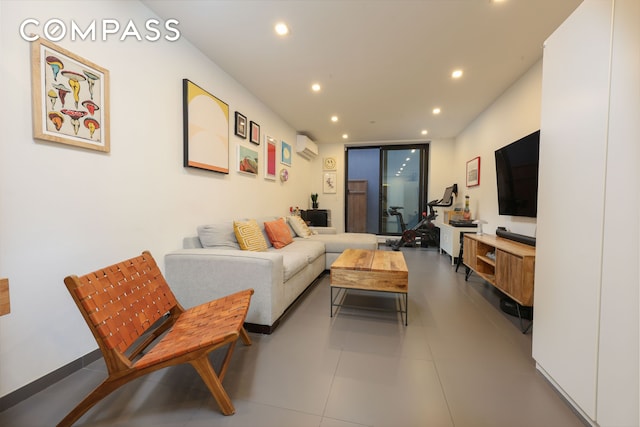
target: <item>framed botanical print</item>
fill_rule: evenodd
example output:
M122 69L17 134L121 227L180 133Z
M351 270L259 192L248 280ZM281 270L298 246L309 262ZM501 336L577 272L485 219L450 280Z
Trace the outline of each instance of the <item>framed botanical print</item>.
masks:
M33 125L34 138L105 152L110 152L109 107L109 71L40 37L31 46Z

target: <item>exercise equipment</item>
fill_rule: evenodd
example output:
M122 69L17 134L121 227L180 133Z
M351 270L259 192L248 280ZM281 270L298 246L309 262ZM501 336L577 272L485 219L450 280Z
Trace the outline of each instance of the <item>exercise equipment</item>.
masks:
M401 212L399 211L404 208L400 206L390 206L388 211L389 215L397 216L401 227L401 238L394 240L387 240L387 245L392 247L393 251L397 251L404 246L414 246L418 237L420 237L421 246L426 247L430 246L439 247L439 231L433 223L437 216L434 207L450 207L453 203L453 196L458 194L457 183L451 186L446 188L442 199L430 201L427 205L429 212L422 212L422 218L416 225L409 229L407 229Z

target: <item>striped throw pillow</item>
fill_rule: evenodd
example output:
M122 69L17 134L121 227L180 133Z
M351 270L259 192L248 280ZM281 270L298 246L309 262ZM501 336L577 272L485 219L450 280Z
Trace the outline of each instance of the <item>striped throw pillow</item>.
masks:
M239 244L242 250L257 251L267 251L267 243L255 219L247 221L234 221L234 233Z

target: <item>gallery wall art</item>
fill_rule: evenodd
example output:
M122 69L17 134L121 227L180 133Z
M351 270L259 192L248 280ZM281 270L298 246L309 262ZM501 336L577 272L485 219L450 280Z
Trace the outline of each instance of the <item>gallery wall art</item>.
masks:
M258 151L238 144L237 151L237 170L240 172L253 175L258 175L259 167L259 157Z
M477 157L467 162L466 169L466 183L467 187L479 186L480 182L480 157Z
M244 139L246 139L247 133L247 119L244 115L237 111L235 113L235 135L240 137Z
M183 79L183 109L184 143L184 166L224 173L229 173L229 105L187 79Z
M285 165L290 166L292 165L292 146L286 142L285 141L281 141L281 163Z
M105 152L110 152L109 127L109 74L108 70L46 40L40 38L31 43L33 125L33 134L36 139L55 142Z
M277 148L277 140L274 138L269 136L265 136L265 178L271 180L276 180Z
M255 144L258 145L260 144L260 127L256 122L252 121L250 123L250 141Z

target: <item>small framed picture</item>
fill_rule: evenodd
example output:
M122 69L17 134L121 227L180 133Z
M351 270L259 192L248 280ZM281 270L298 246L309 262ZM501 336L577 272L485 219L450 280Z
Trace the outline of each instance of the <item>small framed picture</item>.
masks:
M244 139L246 139L247 135L247 119L244 115L237 111L235 113L235 135L236 135Z
M245 174L254 175L258 175L259 165L259 158L258 151L254 150L251 148L238 145L237 150L237 171Z
M272 180L276 180L276 172L277 164L276 160L277 150L277 143L276 139L270 136L265 136L265 166L264 170L265 174L265 179Z
M479 186L480 182L480 157L477 157L467 162L466 169L466 183L467 187Z
M256 123L252 121L250 123L250 142L255 144L258 145L260 144L260 126Z
M281 140L281 158L280 162L285 165L287 166L291 166L292 164L292 149L291 145L287 143L283 140L282 142Z
M337 173L335 172L324 172L323 181L323 192L326 193L336 193L337 191Z

